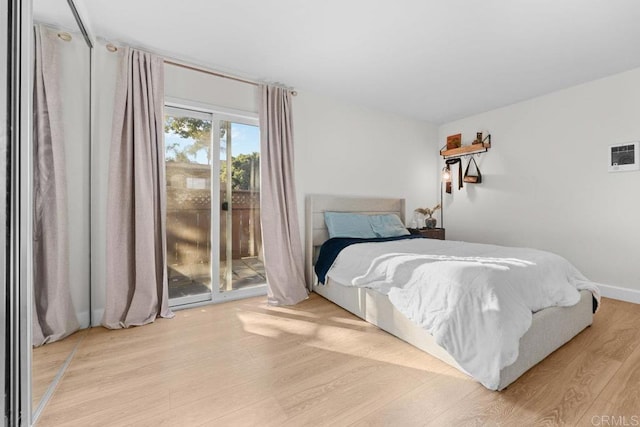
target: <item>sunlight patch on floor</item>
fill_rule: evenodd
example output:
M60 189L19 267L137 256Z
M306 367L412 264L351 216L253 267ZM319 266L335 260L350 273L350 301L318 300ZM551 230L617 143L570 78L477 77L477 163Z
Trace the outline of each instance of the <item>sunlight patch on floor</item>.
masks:
M316 332L317 324L311 321L299 320L291 320L263 313L249 312L240 312L236 314L238 319L243 325L243 329L249 333L256 334L268 337L280 337L284 335L299 335L305 337L313 336Z
M265 304L262 308L269 311L276 313L289 314L297 316L304 317L312 319L319 319L320 317L319 315L303 310L293 308L285 306L272 306ZM252 308L254 307L252 304Z
M334 316L313 321L278 316L274 314L251 312L240 312L235 315L243 325L243 329L248 333L270 338L280 338L293 335L299 337L303 345L325 351L334 352L357 358L362 358L461 379L469 379L466 375L460 372L443 362L434 363L432 356L386 333L374 326L360 320Z

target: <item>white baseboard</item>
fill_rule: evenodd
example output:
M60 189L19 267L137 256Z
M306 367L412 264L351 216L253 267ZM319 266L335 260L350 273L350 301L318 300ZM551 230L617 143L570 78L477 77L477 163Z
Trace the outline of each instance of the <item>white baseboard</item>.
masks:
M640 304L640 290L619 287L610 285L598 284L602 296L605 297L624 301L633 303Z

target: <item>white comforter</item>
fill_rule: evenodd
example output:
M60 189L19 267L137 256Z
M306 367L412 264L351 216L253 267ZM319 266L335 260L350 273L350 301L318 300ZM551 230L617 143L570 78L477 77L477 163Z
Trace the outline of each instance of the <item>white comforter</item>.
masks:
M599 299L598 289L564 258L551 253L539 250L426 239L414 239L379 243L354 244L341 251L327 275L332 279L347 285L372 288L388 295L393 305L410 320L427 330L443 348L447 350L463 369L489 389L498 389L501 369L513 363L518 357L519 340L531 326L533 312L552 306L572 306L581 299L578 290L588 289Z

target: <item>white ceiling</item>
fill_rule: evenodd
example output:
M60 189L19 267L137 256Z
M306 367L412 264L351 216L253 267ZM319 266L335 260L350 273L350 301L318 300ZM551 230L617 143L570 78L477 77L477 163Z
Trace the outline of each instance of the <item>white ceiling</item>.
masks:
M75 0L87 16L92 34L245 77L286 84L299 90L323 93L356 103L436 123L442 123L502 106L640 66L640 1L634 0L371 0L173 0Z
M56 28L60 28L71 31L79 31L78 25L72 12L68 5L66 0L33 0L32 7L34 21L40 23L53 24Z

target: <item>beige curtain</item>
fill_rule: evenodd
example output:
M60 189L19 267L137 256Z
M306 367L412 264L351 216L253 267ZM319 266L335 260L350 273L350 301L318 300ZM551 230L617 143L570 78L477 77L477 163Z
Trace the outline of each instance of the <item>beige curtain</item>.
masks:
M299 232L299 227L294 179L294 155L290 92L285 89L261 84L260 121L261 145L261 216L265 270L268 284L268 303L274 305L293 305L307 298L304 274L303 256Z
M109 172L109 184L107 207L107 284L105 312L102 323L107 328L123 328L153 322L156 317L174 317L168 306L168 288L166 264L166 208L163 129L164 79L164 67L162 58L124 47L115 98Z
M34 159L33 168L34 190L33 199L34 207L33 230L33 278L34 282L33 315L33 345L38 346L61 339L80 328L71 297L69 283L69 254L65 152L63 128L62 101L60 97L60 85L58 41L56 34L41 26L35 26L35 57L33 107L33 137Z

